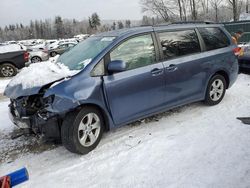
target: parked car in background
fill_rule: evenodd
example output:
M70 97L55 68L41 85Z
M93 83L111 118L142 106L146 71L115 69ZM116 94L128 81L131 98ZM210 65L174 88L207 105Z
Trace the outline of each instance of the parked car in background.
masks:
M88 34L78 34L80 35L75 35L74 38L79 41L82 41L86 39L91 35Z
M240 43L238 46L242 48L244 51L245 52L250 52L250 42L246 42L244 43Z
M53 57L59 54L60 55L64 53L64 52L69 50L78 44L76 43L69 42L67 43L59 44L58 46L54 48L49 50L49 53L51 57Z
M10 107L11 118L16 125L31 130L37 134L44 134L50 138L61 139L63 144L69 151L82 154L88 153L98 145L104 131L112 129L178 106L198 101L203 101L208 105L216 105L221 102L227 89L231 87L238 77L238 61L234 52L235 46L229 34L222 25L211 24L175 24L166 26L140 27L98 34L85 40L68 52L59 57L57 66L61 69L65 66L75 74L65 75L63 69L61 79L58 78L58 71L51 71L51 76L46 82L24 89L19 85L10 83L5 90L5 95L11 99ZM22 82L18 77L13 82ZM29 75L22 84L29 79Z
M27 49L27 52L28 50L30 57L29 55L31 63L35 63L49 60L49 53L47 49Z
M14 44L10 45L0 46L0 76L3 77L11 77L16 75L17 74L17 70L22 68L25 67L25 63L29 61L29 54L26 50L22 49L21 50L22 46Z

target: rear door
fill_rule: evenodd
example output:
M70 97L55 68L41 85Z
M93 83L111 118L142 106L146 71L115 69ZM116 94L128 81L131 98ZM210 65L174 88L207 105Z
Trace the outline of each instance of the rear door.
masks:
M183 30L158 31L158 38L160 45L165 73L166 87L165 94L166 96L165 101L165 105L169 107L186 103L191 102L198 99L202 97L202 88L205 83L206 66L204 66L201 54L201 49L198 37L195 29L181 29Z
M132 37L123 42L112 50L110 54L110 61L117 60L123 60L127 65L127 69L126 71L109 75L103 77L105 90L107 95L109 105L115 124L119 125L133 120L146 115L156 110L163 105L165 93L164 92L165 87L163 63L157 63L157 54L155 48L154 41L151 33Z

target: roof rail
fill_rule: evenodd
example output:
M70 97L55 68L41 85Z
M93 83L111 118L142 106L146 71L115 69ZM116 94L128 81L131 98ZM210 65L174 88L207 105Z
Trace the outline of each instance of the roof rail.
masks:
M215 22L211 21L181 21L177 22L173 22L170 24L215 24Z

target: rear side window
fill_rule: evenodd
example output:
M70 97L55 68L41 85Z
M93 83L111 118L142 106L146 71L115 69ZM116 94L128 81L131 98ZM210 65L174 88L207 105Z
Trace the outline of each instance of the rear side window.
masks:
M164 57L165 60L186 55L197 53L201 51L199 41L197 36L195 30L185 30L181 31L167 32L159 33L160 42Z
M217 28L198 28L199 31L203 39L206 46L206 49L207 51L221 48L226 47L230 45L230 42L228 38L221 29Z

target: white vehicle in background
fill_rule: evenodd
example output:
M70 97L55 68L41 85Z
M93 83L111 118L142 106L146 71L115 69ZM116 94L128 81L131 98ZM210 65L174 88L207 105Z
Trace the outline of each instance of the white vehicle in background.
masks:
M48 50L51 50L56 48L60 45L69 43L73 43L77 44L79 42L74 38L72 39L65 39L59 40L51 44L48 44L47 46Z
M87 34L78 34L80 35L75 35L74 38L80 41L82 41L89 37L91 35Z
M64 52L69 50L78 44L79 43L73 42L63 42L57 45L53 48L48 50L49 51L49 55L52 57L55 57L56 55L60 55L64 53Z
M58 41L59 40L46 40L47 44L52 44Z
M17 41L8 41L5 43L10 44L17 44Z
M31 48L26 50L29 52L29 55L31 63L35 63L49 60L49 53L47 49L43 49L43 50L35 48Z

